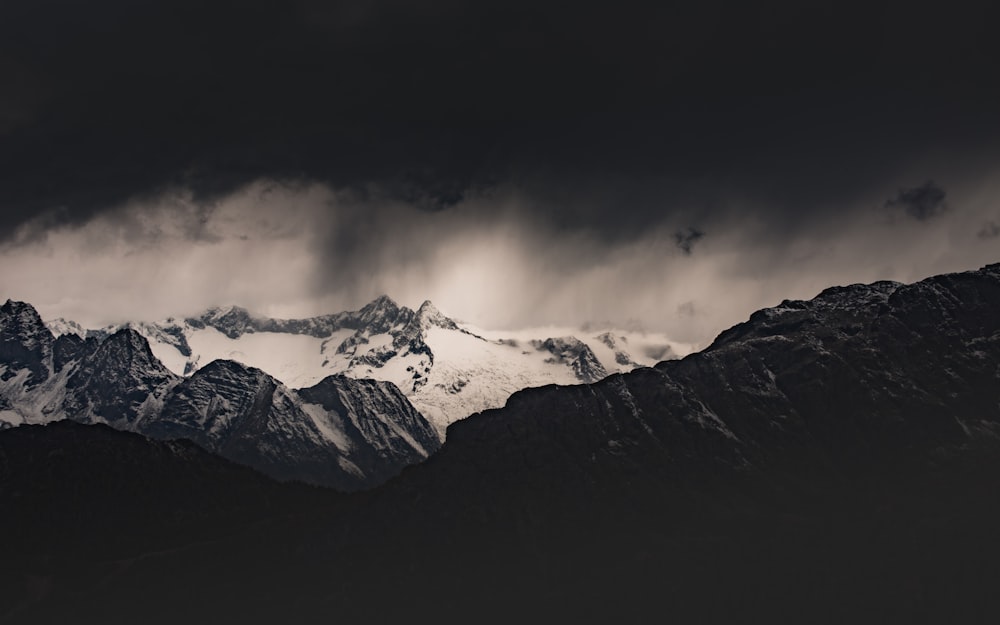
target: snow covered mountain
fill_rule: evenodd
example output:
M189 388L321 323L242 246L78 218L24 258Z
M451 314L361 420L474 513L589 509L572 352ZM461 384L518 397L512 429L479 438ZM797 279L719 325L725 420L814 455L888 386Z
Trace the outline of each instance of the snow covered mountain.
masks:
M414 311L383 295L357 311L349 311L303 319L277 319L255 316L240 307L213 308L198 316L155 323L133 323L85 332L77 324L60 319L49 324L53 332L101 337L128 326L148 339L155 355L175 374L188 375L216 359L234 360L262 370L291 387L311 386L331 374L342 374L354 378L371 378L394 383L437 429L442 438L449 423L486 409L501 407L512 393L524 388L552 384L592 383L609 375L682 355L689 349L656 334L590 331L573 337L574 330L552 328L513 332L490 332L447 318L428 300Z
M441 444L436 431L393 384L329 375L310 388L294 391L260 370L227 360L213 361L186 378L173 373L156 358L146 339L133 328L123 328L109 335L89 332L86 339L74 333L53 336L31 305L9 301L0 308L0 427L46 422L68 418L83 423L99 423L161 439L188 438L223 457L250 466L279 479L295 479L351 491L387 480L408 465L423 460Z

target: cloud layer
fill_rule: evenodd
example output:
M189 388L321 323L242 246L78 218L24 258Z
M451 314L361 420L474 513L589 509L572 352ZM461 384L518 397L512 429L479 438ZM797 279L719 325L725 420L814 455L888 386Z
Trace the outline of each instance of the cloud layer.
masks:
M357 308L383 292L414 308L429 298L447 313L487 328L600 324L664 331L677 341L701 345L754 310L788 298L808 298L829 285L881 279L913 280L938 272L972 268L997 260L996 238L983 236L980 224L997 213L992 199L1000 188L1000 177L969 181L948 192L957 207L932 222L898 218L895 212L886 213L876 197L845 209L834 219L775 230L750 207L735 207L705 224L713 233L685 251L678 243L679 222L670 220L630 237L613 239L587 226L570 229L539 216L536 199L502 187L485 195L464 199L450 212L424 212L397 200L360 197L320 185L292 186L259 182L223 198L206 209L181 192L160 196L154 203L130 204L77 226L49 227L0 249L0 261L7 270L0 280L3 295L34 302L46 317L67 316L94 325L129 319L156 319L193 313L212 305L240 304L267 315L293 317Z
M597 5L532 2L250 0L238 3L37 0L4 4L0 16L0 183L0 292L88 322L182 314L212 304L239 303L269 314L302 315L358 306L383 291L413 306L430 297L447 312L490 326L511 326L610 320L672 331L679 340L703 341L760 305L813 294L829 284L885 278L911 279L997 260L997 170L1000 154L1000 82L989 80L1000 42L991 29L999 9L954 2L930 9L894 0L820 3L707 1Z

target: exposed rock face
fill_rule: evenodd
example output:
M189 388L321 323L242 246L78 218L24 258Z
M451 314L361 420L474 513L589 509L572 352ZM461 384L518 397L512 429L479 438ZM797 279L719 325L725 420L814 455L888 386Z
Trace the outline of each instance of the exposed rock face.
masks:
M153 355L146 340L132 329L125 329L117 332L98 344L89 353L82 344L76 355L83 354L72 374L66 380L67 395L64 405L65 414L82 423L107 423L123 429L139 429L139 419L154 418L159 414L164 396L178 381L177 377L164 367ZM68 363L62 362L60 370Z
M0 379L7 380L14 376L18 370L26 369L30 374L24 384L35 386L45 381L49 375L48 361L51 357L54 338L33 307L25 303L8 300L0 309L0 367L5 367L0 374Z
M211 309L199 316L185 319L186 323L196 328L213 327L233 340L247 333L266 332L301 334L324 338L341 329L366 329L373 334L389 332L394 327L404 325L414 317L414 312L407 308L398 306L390 297L383 295L368 304L358 311L349 311L303 319L278 319L254 317L246 309L236 306Z
M262 371L231 361L215 361L180 383L163 407L162 416L145 428L145 432L158 438L188 438L226 458L255 467L278 479L296 479L346 490L377 484L397 474L402 467L424 459L441 445L433 429L392 384L331 376L313 387L292 392Z
M278 385L268 376L259 370L251 369L232 361L214 361L180 384L164 407L164 417L148 430L159 438L188 438L207 448L221 449L234 434L243 430L250 437L263 434L252 426L256 423L266 423L270 412L274 407L275 394Z
M399 306L384 294L355 313L340 313L341 328L355 329L353 333L337 345L335 353L348 356L351 360L348 368L361 367L382 368L394 358L412 357L421 360L417 366L429 369L434 364L434 355L425 340L427 331L433 327L462 332L455 322L441 314L430 301L425 301L417 311ZM372 349L358 350L369 343L369 339L381 334L389 335L391 342ZM426 378L413 380L412 392L427 382Z
M363 438L338 426L342 419L340 413L324 412L320 415L308 409L297 395L263 372L232 361L215 361L182 382L164 406L162 418L147 428L148 433L159 438L189 438L229 459L252 466L278 479L296 479L352 491L360 485L375 484L380 480L358 469L350 460L355 448L368 444ZM425 457L412 448L408 454L402 449L393 460L409 463ZM379 467L383 474L391 475L398 471L401 464ZM394 415L361 414L360 418L394 419ZM326 420L325 427L317 419Z
M569 364L579 380L585 383L593 383L605 377L609 374L587 345L575 337L563 337L559 338L550 338L537 344L537 348L551 353L553 357L549 360L553 362Z
M313 387L299 390L298 394L304 401L321 407L324 414L338 416L327 427L340 427L348 440L357 441L346 454L352 464L375 483L379 483L398 473L398 467L412 464L416 455L425 458L440 447L440 441L436 431L411 404L397 387L388 382L372 380L358 380L342 376L329 376Z

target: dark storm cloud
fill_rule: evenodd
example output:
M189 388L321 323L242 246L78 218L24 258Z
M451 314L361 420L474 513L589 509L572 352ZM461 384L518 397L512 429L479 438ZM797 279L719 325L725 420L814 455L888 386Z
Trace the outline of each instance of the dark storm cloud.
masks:
M997 147L998 82L990 81L996 8L968 10L957 2L929 10L904 2L691 2L590 4L376 0L366 2L249 0L245 2L12 0L0 9L0 222L0 237L42 213L50 224L81 224L116 204L183 188L203 207L261 178L298 184L316 181L433 211L450 211L485 188L512 184L538 200L539 217L558 227L587 227L612 243L629 239L681 211L713 216L733 198L744 200L773 223L791 224L871 192L897 188L910 158L953 163L953 150Z
M941 214L949 208L946 202L946 192L932 181L928 181L917 187L899 190L896 197L886 201L885 206L889 208L896 208L900 209L909 216L919 221L925 221Z
M1000 236L1000 225L991 220L984 224L977 234L978 237L982 239L991 239Z
M676 245L686 256L692 253L693 246L705 236L705 233L695 228L688 228L674 233L674 237Z
M697 314L695 305L693 301L687 301L683 302L677 306L677 313L680 315L689 316L693 316Z

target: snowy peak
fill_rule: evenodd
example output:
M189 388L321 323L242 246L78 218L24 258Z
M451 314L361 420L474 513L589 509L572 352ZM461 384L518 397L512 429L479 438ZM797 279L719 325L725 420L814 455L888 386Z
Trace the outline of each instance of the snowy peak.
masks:
M159 379L167 379L173 375L153 354L147 340L135 330L131 328L125 328L116 332L101 342L98 348L89 360L102 360L108 365L113 365L133 375L136 379L153 377Z
M385 333L409 323L415 314L412 310L399 305L386 295L382 295L357 311L349 311L300 319L278 319L255 316L246 309L238 306L231 306L211 308L198 316L185 319L184 324L195 329L214 328L231 339L237 339L245 334L262 332L305 335L320 338L327 338L341 330L358 330L373 334ZM179 327L176 323L168 322L156 325Z
M370 302L364 306L361 310L362 313L372 310L398 310L399 306L391 297L386 294L383 294L378 296Z
M158 438L188 438L209 449L216 449L233 428L237 428L248 421L260 417L260 412L268 408L277 383L271 378L262 372L233 361L217 360L199 370L180 384L164 406L163 416L146 429L150 434Z
M7 321L14 319L25 325L40 326L44 326L40 317L33 306L24 302L7 299L5 303L0 308L0 316Z
M271 377L259 369L234 360L224 359L218 359L212 361L197 371L191 378L200 377L232 378L249 377L256 378Z
M206 320L214 321L233 320L248 320L251 318L248 310L241 306L232 306L214 307L205 312L205 316Z
M125 327L112 334L105 340L101 344L99 351L106 351L117 350L129 357L137 356L146 362L152 364L155 360L148 343L144 337L132 327Z
M616 364L626 367L633 366L637 366L637 364L632 358L626 349L627 343L626 337L622 336L616 336L610 331L601 334L595 337L598 340L604 345L613 351Z
M388 296L382 295L363 307L357 314L357 322L360 328L366 329L372 333L383 333L388 332L395 326L405 324L413 315L412 311L404 307L400 307Z
M147 341L134 330L126 328L113 334L87 353L88 342L75 343L76 356L83 356L66 383L67 393L65 403L67 415L84 422L103 422L127 429L133 429L137 423L156 410L158 401L179 379L153 356Z
M246 309L236 306L218 307L210 309L198 317L185 319L187 323L196 328L213 327L232 339L237 338L247 332L255 331L255 320Z
M50 344L55 339L35 309L29 304L8 299L4 305L0 307L0 324L4 337L16 338L20 342L29 350L41 345Z
M0 308L0 365L5 366L0 374L0 379L7 380L23 369L27 369L30 374L28 384L37 384L43 382L49 375L47 362L51 355L54 338L34 308L29 304L8 299Z
M567 336L558 338L549 338L544 341L534 343L537 349L549 352L553 356L545 362L568 364L572 369L577 378L582 382L589 383L595 382L607 376L608 372L596 357L590 347L575 337Z
M355 440L364 441L364 445L355 445L350 456L350 461L365 474L379 482L391 476L386 471L428 456L440 447L440 440L435 429L409 402L403 393L392 383L368 379L355 379L339 375L327 377L314 386L296 391L302 399L338 418L341 428Z
M358 366L381 368L391 359L397 356L419 355L428 359L428 364L433 362L433 355L425 340L425 331L432 327L459 330L457 325L438 311L430 302L425 302L417 312L397 304L384 294L355 313L343 313L347 322L346 327L354 328L355 332L338 343L334 353L350 358L347 368ZM324 352L329 347L324 343Z
M185 328L169 321L163 324L150 324L146 323L136 324L129 324L125 327L133 328L149 340L156 343L171 345L184 357L189 358L192 356L192 350L186 339Z
M57 338L66 335L74 335L82 338L86 338L88 334L88 330L84 328L78 323L74 321L61 318L51 319L45 322L50 332Z
M445 316L430 300L426 300L421 304L416 313L416 318L422 330L426 330L432 327L436 327L449 330L459 330L458 325L451 319Z

